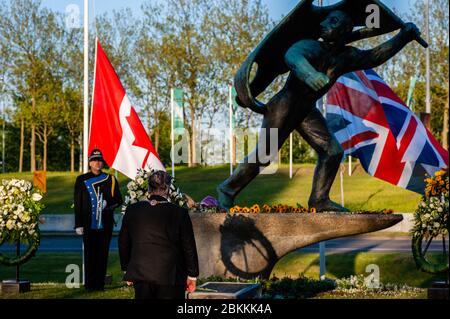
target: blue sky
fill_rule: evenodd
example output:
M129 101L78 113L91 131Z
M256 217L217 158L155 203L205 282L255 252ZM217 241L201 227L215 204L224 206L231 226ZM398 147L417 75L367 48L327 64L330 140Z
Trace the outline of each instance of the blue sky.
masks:
M128 1L120 0L90 0L90 13L91 17L95 14L100 14L106 12L110 12L113 10L128 7L138 14L142 3L149 0L126 0ZM270 14L273 19L279 19L282 15L286 15L300 0L262 0L265 5L267 5ZM78 5L82 14L84 1L82 0L42 0L43 5L61 12L65 12L67 6L71 4ZM388 6L392 8L395 7L401 12L407 11L409 6L417 0L384 0L383 2ZM324 5L328 5L337 2L337 0L324 0ZM150 0L152 1L162 1L160 0Z

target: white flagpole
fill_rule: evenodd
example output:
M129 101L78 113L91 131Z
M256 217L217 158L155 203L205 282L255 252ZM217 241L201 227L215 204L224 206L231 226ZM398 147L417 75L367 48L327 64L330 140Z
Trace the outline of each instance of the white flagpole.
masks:
M341 199L341 205L344 206L345 206L344 195L344 169L345 167L342 163L340 170L340 181Z
M349 176L352 176L352 156L350 156L348 157L349 163L349 168L348 166L349 172L348 171Z
M319 245L319 252L320 272L320 280L325 280L326 274L326 247L325 242L320 242ZM322 99L322 104L324 116L326 119L326 104L327 106L326 94ZM318 4L319 6L323 6L323 0L318 0Z
M89 0L84 0L84 89L83 108L84 112L83 129L83 173L88 173L88 147L89 125L89 105L88 101L89 97L89 37ZM83 286L85 283L85 269L84 246L84 242L82 239L82 280Z
M289 169L289 173L290 179L292 179L293 173L293 135L291 132L290 136L289 153L289 165L290 165Z
M172 172L172 177L175 177L175 170L174 159L175 155L174 150L174 89L172 88L170 92L171 96L170 98L171 108L171 152Z
M89 89L88 85L89 77L89 0L84 0L84 97L83 101L84 109L83 135L83 171L85 174L88 170L88 147L89 125L89 106L88 102L89 96Z
M229 85L229 139L230 151L229 155L230 159L230 177L233 173L233 131L232 124L233 110L232 91L232 87L233 86Z
M326 278L326 257L325 252L326 254L325 248L326 250L325 242L323 241L319 243L319 247L320 263L320 277L319 275L320 280L325 280Z
M430 77L430 47L429 45L426 49L426 113L429 114L431 113L431 98ZM426 0L426 41L430 44L430 0Z

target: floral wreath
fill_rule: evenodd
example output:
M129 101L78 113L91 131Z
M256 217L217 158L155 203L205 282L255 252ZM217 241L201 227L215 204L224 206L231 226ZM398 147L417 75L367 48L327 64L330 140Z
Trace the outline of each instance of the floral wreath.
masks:
M414 226L412 230L413 239L412 246L413 255L417 266L424 271L430 273L438 273L448 271L449 267L449 263L432 263L427 260L422 252L422 239L430 240L439 236L446 237L449 233L449 176L448 171L441 170L436 172L433 176L426 179L426 184L425 193L417 209L414 214Z
M130 181L127 185L127 194L125 197L124 203L122 207L122 213L124 214L128 206L137 202L149 199L148 182L148 176L156 171L151 169L148 171L139 168L135 179ZM181 192L179 188L176 187L173 179L169 189L169 196L168 200L173 203L181 207L188 208L188 204L189 200L186 195Z
M0 246L5 243L23 243L28 245L28 249L24 254L10 258L0 253L0 263L7 266L20 265L24 263L33 257L38 248L40 243L39 216L44 206L41 204L42 195L40 191L32 186L31 182L23 180L14 179L10 180L3 180L0 186Z

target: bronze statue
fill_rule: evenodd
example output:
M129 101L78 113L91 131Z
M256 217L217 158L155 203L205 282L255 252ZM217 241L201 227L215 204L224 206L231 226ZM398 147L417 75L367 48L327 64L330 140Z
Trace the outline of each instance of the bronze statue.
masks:
M410 42L415 40L426 46L416 26L411 23L405 24L378 0L346 0L332 6L318 7L313 5L311 0L303 0L260 44L245 61L236 75L235 82L238 104L264 115L262 129L277 128L279 149L293 130L297 130L318 154L318 162L315 170L312 189L308 205L320 211L348 211L347 209L329 199L329 193L343 156L343 150L332 133L328 130L325 118L316 107L316 101L326 94L339 77L349 72L377 67L391 58ZM256 156L256 163L249 162L248 157L238 167L230 177L217 187L220 205L225 208L231 208L239 192L259 174L261 168L268 165ZM361 50L346 44L353 41L389 32L401 28L400 32L390 40L371 50ZM255 98L264 91L277 76L290 71L284 87L265 105ZM380 29L365 29L365 7L369 4L380 5L382 25ZM258 154L258 149L270 144L270 134L261 135L254 153ZM258 67L255 77L250 81L250 71L255 62ZM358 26L363 28L353 31Z

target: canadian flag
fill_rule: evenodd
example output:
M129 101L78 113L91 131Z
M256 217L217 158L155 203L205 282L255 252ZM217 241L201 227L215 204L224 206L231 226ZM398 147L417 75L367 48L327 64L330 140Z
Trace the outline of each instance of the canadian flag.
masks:
M94 79L94 85L91 114L91 120L89 144L89 153L96 148L100 149L107 164L111 167L122 173L133 180L136 176L137 170L142 168L146 169L165 170L163 165L148 136L117 75L101 46L97 38L96 40L96 55Z

